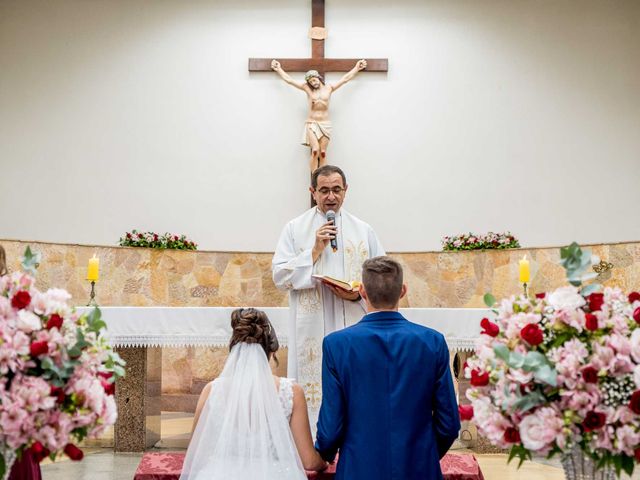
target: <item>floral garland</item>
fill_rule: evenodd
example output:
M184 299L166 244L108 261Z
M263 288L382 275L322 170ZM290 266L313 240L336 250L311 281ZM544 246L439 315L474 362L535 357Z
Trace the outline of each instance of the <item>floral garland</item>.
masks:
M478 250L493 249L521 248L519 242L510 232L500 233L489 232L484 235L478 235L471 233L443 237L441 241L444 251Z
M0 277L0 479L10 470L12 461L28 449L39 462L47 456L53 459L63 452L73 460L81 460L84 454L75 444L87 437L96 437L115 422L117 415L114 396L116 379L124 375L124 363L108 344L102 334L106 325L96 307L90 314L79 315L67 303L71 296L64 290L54 288L41 293L35 286L35 267L39 261L39 255L34 256L28 247L23 262L24 272L16 272Z
M481 321L482 332L476 344L475 353L465 364L465 374L473 387L466 393L471 405L460 406L461 419L474 421L480 433L496 446L511 449L509 460L518 456L520 463L534 454L552 456L578 449L594 461L598 468L611 467L631 475L636 461L640 461L640 293L632 292L626 295L619 288L603 288L595 284L580 288L583 280L594 277L592 273L586 273L591 265L591 255L574 244L561 250L562 261L572 285L559 288L548 294L537 294L534 299L517 294L498 303L490 294L485 297L486 303L495 309L496 318L493 322L486 318Z
M197 244L184 235L178 235L167 233L162 235L152 232L139 232L135 229L130 232L126 232L124 236L119 239L119 246L167 249L197 250Z

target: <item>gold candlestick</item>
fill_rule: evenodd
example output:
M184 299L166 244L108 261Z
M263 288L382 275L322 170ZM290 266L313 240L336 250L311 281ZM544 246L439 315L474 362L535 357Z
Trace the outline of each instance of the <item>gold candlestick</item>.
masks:
M523 282L523 289L525 298L527 298L527 283L525 282Z
M95 290L95 286L96 282L95 281L91 281L91 287L90 298L88 303L87 306L91 306L98 307L97 301L95 299L96 294Z

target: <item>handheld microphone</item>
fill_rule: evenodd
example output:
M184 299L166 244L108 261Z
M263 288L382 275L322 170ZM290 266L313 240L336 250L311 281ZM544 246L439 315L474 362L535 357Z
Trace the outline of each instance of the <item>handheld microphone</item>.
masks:
M326 213L326 217L327 221L332 223L335 227L335 219L336 213L332 210L328 210ZM330 244L333 251L333 252L337 252L338 248L337 241L337 233L334 237L330 239Z

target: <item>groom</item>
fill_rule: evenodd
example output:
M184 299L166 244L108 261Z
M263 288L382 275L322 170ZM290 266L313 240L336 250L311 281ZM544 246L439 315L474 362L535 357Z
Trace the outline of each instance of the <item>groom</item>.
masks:
M340 456L335 480L352 479L383 480L442 479L439 461L457 437L460 426L456 398L449 366L449 353L444 337L434 330L407 321L398 311L399 300L406 294L407 288L403 281L402 266L391 258L384 256L364 261L360 293L367 306L367 314L356 325L328 335L323 341L322 382L323 397L318 423L316 447L324 459L332 461L339 449Z

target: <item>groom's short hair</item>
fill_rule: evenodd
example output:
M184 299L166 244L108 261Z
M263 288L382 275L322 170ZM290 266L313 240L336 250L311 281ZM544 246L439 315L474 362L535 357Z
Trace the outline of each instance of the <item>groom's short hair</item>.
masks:
M398 262L387 256L380 256L366 260L363 264L362 278L367 297L371 305L376 308L383 309L396 307L399 301L401 294L403 282L403 271L402 267Z

